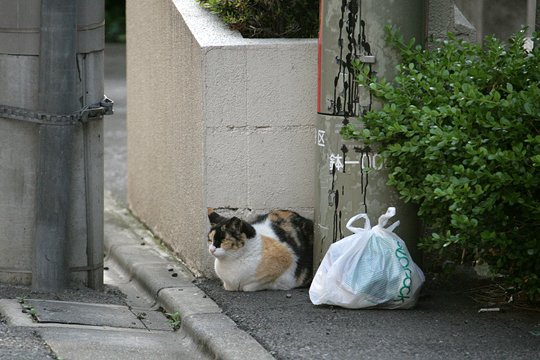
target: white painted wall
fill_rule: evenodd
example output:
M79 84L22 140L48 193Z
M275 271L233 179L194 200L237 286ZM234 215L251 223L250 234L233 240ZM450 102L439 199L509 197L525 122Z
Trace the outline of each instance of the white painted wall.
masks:
M268 211L273 208L290 208L312 217L314 202L315 135L317 43L316 39L243 39L239 33L230 30L215 17L199 7L194 0L140 0L127 3L128 173L128 200L131 210L157 235L163 239L194 272L207 276L213 276L212 261L207 252L206 235L207 230L206 207L225 208L222 212L230 215L235 208L241 216Z

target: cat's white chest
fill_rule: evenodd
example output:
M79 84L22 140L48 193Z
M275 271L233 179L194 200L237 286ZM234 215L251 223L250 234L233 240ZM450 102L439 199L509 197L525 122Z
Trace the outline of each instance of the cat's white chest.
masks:
M256 230L257 235L253 238L246 241L245 246L237 251L231 252L225 256L216 258L215 263L215 270L217 275L223 282L225 290L234 291L255 291L265 289L289 289L295 287L296 283L294 272L296 259L285 245L280 245L270 244L277 238L268 221L252 225ZM276 257L268 257L268 248L281 251L282 257ZM275 258L276 261L270 260Z
M255 239L251 239L246 242L246 246L238 253L238 256L223 258L216 258L214 266L215 266L215 271L219 278L224 282L224 286L226 290L237 291L243 290L247 286L249 289L249 286L257 281L255 277L256 271L260 261L262 248L261 250L260 242Z

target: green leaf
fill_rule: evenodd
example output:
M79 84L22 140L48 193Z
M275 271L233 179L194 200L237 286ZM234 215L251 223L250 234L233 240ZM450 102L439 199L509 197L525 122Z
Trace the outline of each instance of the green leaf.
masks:
M527 114L530 115L534 115L534 111L532 107L531 103L527 102L524 105L524 109Z
M532 163L533 161L533 166L538 167L540 167L540 154L536 155L535 155L531 157Z

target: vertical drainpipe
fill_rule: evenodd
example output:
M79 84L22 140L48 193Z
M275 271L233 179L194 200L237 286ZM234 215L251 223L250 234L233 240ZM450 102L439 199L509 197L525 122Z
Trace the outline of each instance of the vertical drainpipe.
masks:
M537 0L536 2L536 6L535 15L536 13L535 20L535 31L540 31L540 5Z
M537 0L527 0L527 17L526 24L528 28L527 29L527 36L532 38L532 34L535 30L535 24L537 21L536 17L537 9Z
M54 125L46 124L39 127L39 148L36 190L36 226L34 244L34 259L32 277L32 290L37 291L57 291L66 287L69 277L67 265L68 223L70 208L71 171L74 130L73 125ZM77 36L76 28L77 0L41 0L41 26L39 68L39 110L47 113L62 114L71 114L81 109L77 97L77 70L76 66Z

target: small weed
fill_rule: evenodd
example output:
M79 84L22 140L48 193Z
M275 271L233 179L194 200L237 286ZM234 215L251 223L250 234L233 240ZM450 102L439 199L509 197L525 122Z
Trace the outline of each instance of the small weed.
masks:
M174 331L178 330L180 328L181 324L181 315L179 312L176 312L172 313L165 313L165 315L168 319L169 324L170 324Z
M21 311L24 313L26 313L30 315L34 321L37 321L37 312L35 308L31 305L27 303L26 304L26 299L23 297L18 297L17 300L21 305L23 310Z
M54 351L49 345L45 343L45 347L49 350L51 357L55 360L65 360L65 359L59 356Z

